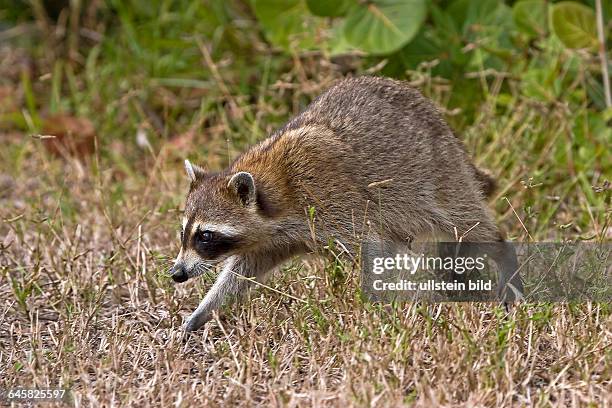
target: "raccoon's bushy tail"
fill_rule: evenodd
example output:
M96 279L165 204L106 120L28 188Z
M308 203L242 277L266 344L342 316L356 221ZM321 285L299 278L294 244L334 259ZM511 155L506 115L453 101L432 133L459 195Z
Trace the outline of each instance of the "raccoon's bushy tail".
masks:
M474 170L476 178L480 184L483 192L487 198L491 197L497 188L497 184L495 180L486 170L482 170L473 165Z

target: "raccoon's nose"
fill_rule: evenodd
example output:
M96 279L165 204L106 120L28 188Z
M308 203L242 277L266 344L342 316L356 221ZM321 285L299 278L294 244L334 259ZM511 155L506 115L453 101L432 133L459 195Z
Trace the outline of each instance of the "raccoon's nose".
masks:
M175 265L171 268L170 273L172 278L175 282L180 283L184 282L189 279L188 278L187 272L186 268L182 265Z

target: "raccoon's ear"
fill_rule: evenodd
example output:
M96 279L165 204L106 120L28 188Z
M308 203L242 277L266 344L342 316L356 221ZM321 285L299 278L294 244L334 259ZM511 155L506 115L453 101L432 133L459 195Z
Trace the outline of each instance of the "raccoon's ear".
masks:
M255 182L251 174L247 172L238 172L231 177L228 183L228 187L232 192L236 194L243 205L247 206L256 203L256 191Z
M202 177L205 173L204 169L196 165L191 164L189 160L186 159L184 163L187 174L191 182L193 182L198 178Z

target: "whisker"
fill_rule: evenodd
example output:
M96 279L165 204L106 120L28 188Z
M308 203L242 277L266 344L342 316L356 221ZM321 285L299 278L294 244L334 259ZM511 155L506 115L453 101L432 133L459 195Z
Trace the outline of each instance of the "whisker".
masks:
M200 261L194 267L195 272L194 276L208 275L212 275L214 272L216 267L219 263L219 261L212 261L208 262Z
M203 272L208 271L208 268L207 268L205 263L203 262L198 262L194 267L195 272L194 276L199 276L203 274Z

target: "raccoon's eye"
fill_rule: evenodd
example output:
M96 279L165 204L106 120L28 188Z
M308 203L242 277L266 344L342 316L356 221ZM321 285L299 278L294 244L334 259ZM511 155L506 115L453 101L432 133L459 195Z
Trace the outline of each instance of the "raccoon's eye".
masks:
M212 241L213 237L213 233L211 231L205 230L207 231L199 231L197 237L198 241L202 242L203 243L208 243Z

